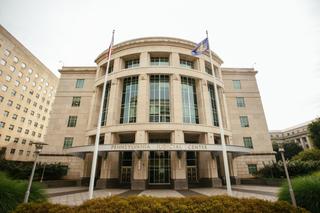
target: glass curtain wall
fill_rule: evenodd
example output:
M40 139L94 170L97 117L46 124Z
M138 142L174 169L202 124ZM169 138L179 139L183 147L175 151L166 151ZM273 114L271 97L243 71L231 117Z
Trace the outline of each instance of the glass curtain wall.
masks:
M138 76L131 76L133 77L125 78L123 81L123 88L122 97L121 110L120 123L135 123L136 121L136 109L137 105L138 85Z
M105 89L105 94L104 98L103 107L101 121L101 126L105 126L106 124L108 109L109 99L110 93L110 89L111 85L110 82L108 82Z
M151 75L150 78L150 102L149 121L152 122L170 122L170 102L169 85L170 87L169 80L169 76L167 75Z
M216 101L214 86L212 84L208 84L208 90L210 94L211 107L212 111L213 123L213 125L218 127L219 125L218 115Z
M182 90L183 118L183 122L186 123L199 123L198 110L197 102L196 87L195 79L194 79L187 77L181 77Z

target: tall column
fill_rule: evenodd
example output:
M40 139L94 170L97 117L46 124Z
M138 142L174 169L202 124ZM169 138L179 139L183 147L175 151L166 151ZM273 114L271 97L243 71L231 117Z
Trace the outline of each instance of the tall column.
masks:
M134 152L133 155L133 173L131 183L131 189L134 190L145 190L147 182L148 174L148 152ZM146 131L141 130L143 131L137 131L135 137L135 143L148 143L148 137Z
M100 178L97 182L96 186L97 188L116 187L119 185L119 152L106 152L101 154L102 159L101 166ZM109 132L108 131L105 135L104 144L112 144L116 142L115 137L115 135Z
M140 55L140 64L139 62L140 67L145 67L149 66L149 57L148 52L142 52Z
M137 112L136 116L137 120L137 123L144 123L148 122L149 110L149 98L148 91L149 93L148 82L148 77L146 74L142 74L139 76L138 89L138 97L139 97L137 101Z
M183 117L182 119L183 113L182 108L182 104L181 85L181 80L179 75L175 74L171 76L171 92L170 97L172 97L172 100L170 101L171 109L170 108L171 116L171 120L175 123L182 123L183 121Z
M121 104L121 100L118 98L122 96L118 94L120 93L119 88L119 83L120 83L118 79L113 79L111 82L110 92L109 99L107 116L107 120L106 125L112 125L117 124L117 118L118 116L116 112L117 112L117 107L118 109Z
M183 190L188 189L188 184L186 174L186 153L184 152L171 152L171 176L173 181L174 189L177 190ZM175 130L172 134L172 142L175 143L184 143L184 135L183 131L179 130Z

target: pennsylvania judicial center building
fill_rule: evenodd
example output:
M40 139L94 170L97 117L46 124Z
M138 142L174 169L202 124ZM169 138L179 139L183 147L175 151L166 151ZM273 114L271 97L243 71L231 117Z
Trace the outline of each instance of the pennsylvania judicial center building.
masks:
M96 180L96 188L123 187L139 190L150 188L172 188L177 190L203 186L211 187L220 186L225 183L225 174L222 154L221 133L218 125L223 124L230 174L232 183L239 183L240 178L248 178L262 166L274 160L274 155L256 79L257 72L252 68L221 68L222 59L213 52L213 70L208 53L195 57L190 52L197 44L182 39L162 37L150 37L131 40L114 45L108 71L106 65L108 60L107 49L95 59L97 66L91 67L62 67L60 80L52 110L45 140L49 145L44 148L40 161L55 162L59 161L69 165L68 178L81 180L84 185L89 181L100 106L103 103ZM101 103L103 85L106 73L108 74L104 102ZM217 111L217 98L219 99L222 116L220 121ZM216 98L214 82L218 89Z

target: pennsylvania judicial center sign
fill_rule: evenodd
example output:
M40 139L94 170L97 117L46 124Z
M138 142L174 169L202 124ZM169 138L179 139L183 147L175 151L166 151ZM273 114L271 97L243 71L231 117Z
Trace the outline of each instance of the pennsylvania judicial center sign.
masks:
M128 144L105 144L99 145L99 151L109 152L132 151L222 151L222 144L197 144L177 143L171 144L173 143L134 143ZM72 147L65 149L67 153L88 152L93 152L94 148L94 145L90 145L88 146L84 146ZM242 147L243 146L226 145L227 151L231 152L235 152L250 153L253 149Z

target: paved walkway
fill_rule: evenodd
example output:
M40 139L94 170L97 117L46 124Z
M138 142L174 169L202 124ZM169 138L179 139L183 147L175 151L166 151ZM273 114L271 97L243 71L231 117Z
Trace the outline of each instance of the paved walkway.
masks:
M101 197L106 197L116 195L123 197L133 196L134 195L141 196L143 195L157 197L183 197L199 195L209 196L220 195L226 195L227 193L226 188L195 188L188 190L183 191L179 191L168 189L159 189L139 191L135 191L127 189L103 189L94 191L94 198ZM79 205L88 199L88 187L64 187L62 188L54 188L46 190L48 194L50 202L54 203L58 203L68 205ZM272 201L277 201L277 193L279 189L278 187L259 186L245 185L235 185L237 186L232 186L233 190L233 194L232 196L240 198L255 198Z

